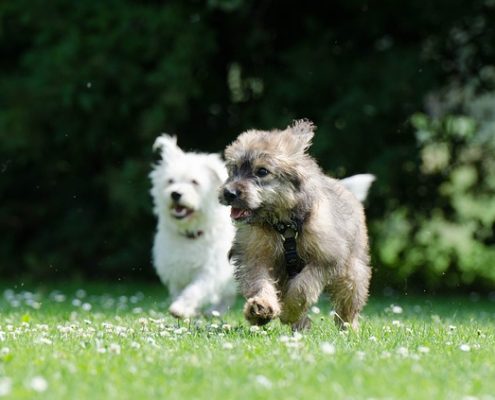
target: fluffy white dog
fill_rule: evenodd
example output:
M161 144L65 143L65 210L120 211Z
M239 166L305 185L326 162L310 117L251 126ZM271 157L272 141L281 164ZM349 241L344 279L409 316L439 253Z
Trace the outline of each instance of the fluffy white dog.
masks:
M153 263L162 282L167 286L172 297L172 303L169 309L170 313L179 318L187 318L195 315L208 306L213 309L224 310L232 303L235 297L235 285L233 277L233 267L227 258L234 236L234 228L230 219L229 209L218 202L218 188L227 178L227 171L219 155L187 152L182 151L176 144L176 138L164 134L156 139L153 147L161 151L162 160L156 165L150 175L152 186L151 192L154 203L154 212L159 219L153 249Z

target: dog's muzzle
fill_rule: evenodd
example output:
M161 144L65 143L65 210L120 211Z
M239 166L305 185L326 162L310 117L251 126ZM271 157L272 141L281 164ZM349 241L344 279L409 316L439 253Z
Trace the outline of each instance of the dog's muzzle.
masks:
M227 205L232 205L233 202L238 199L239 195L239 194L238 190L232 190L228 188L224 188L223 193L223 198L224 200Z

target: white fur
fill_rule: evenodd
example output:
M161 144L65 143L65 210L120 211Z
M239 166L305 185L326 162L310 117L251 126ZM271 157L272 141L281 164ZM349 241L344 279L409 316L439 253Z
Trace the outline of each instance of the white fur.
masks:
M358 200L362 202L366 199L369 189L371 185L375 180L375 176L371 174L358 174L347 178L342 179L340 181L349 191L353 193Z
M184 152L176 145L176 138L164 134L156 139L154 148L161 151L162 159L154 168L150 175L152 186L151 192L154 203L154 213L159 218L153 249L153 263L162 282L168 287L172 300L169 310L175 316L184 318L193 316L206 306L221 310L229 306L235 298L235 284L233 278L233 267L228 260L228 255L234 236L234 229L229 214L229 208L218 203L218 189L227 177L227 171L218 154L208 154ZM176 219L171 215L173 204L171 192L181 193L180 204L194 210L193 214L183 219ZM188 238L187 234L197 234L200 230L202 235L195 238Z

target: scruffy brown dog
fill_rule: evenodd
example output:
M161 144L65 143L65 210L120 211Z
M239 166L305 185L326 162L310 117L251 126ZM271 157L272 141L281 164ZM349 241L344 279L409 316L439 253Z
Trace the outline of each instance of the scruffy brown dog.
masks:
M329 294L334 304L335 312L335 321L339 327L351 326L357 328L359 314L366 302L371 274L365 219L362 204L339 181L324 175L314 159L306 153L314 134L315 127L310 121L300 120L283 130L265 131L251 130L243 133L224 151L230 176L221 189L220 200L223 204L231 205L231 217L238 225L232 253L236 266L236 276L241 292L247 299L244 309L245 318L252 324L263 325L278 316L282 323L289 324L296 330L310 327L307 309L317 301L323 290Z

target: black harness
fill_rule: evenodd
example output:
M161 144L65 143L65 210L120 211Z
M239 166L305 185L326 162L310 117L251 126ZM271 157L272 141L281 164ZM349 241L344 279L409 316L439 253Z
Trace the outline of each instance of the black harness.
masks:
M281 235L283 239L284 255L287 272L289 279L291 279L301 272L305 265L304 261L299 256L297 250L297 244L296 240L301 229L301 224L296 222L295 219L287 223L278 223L271 226Z

